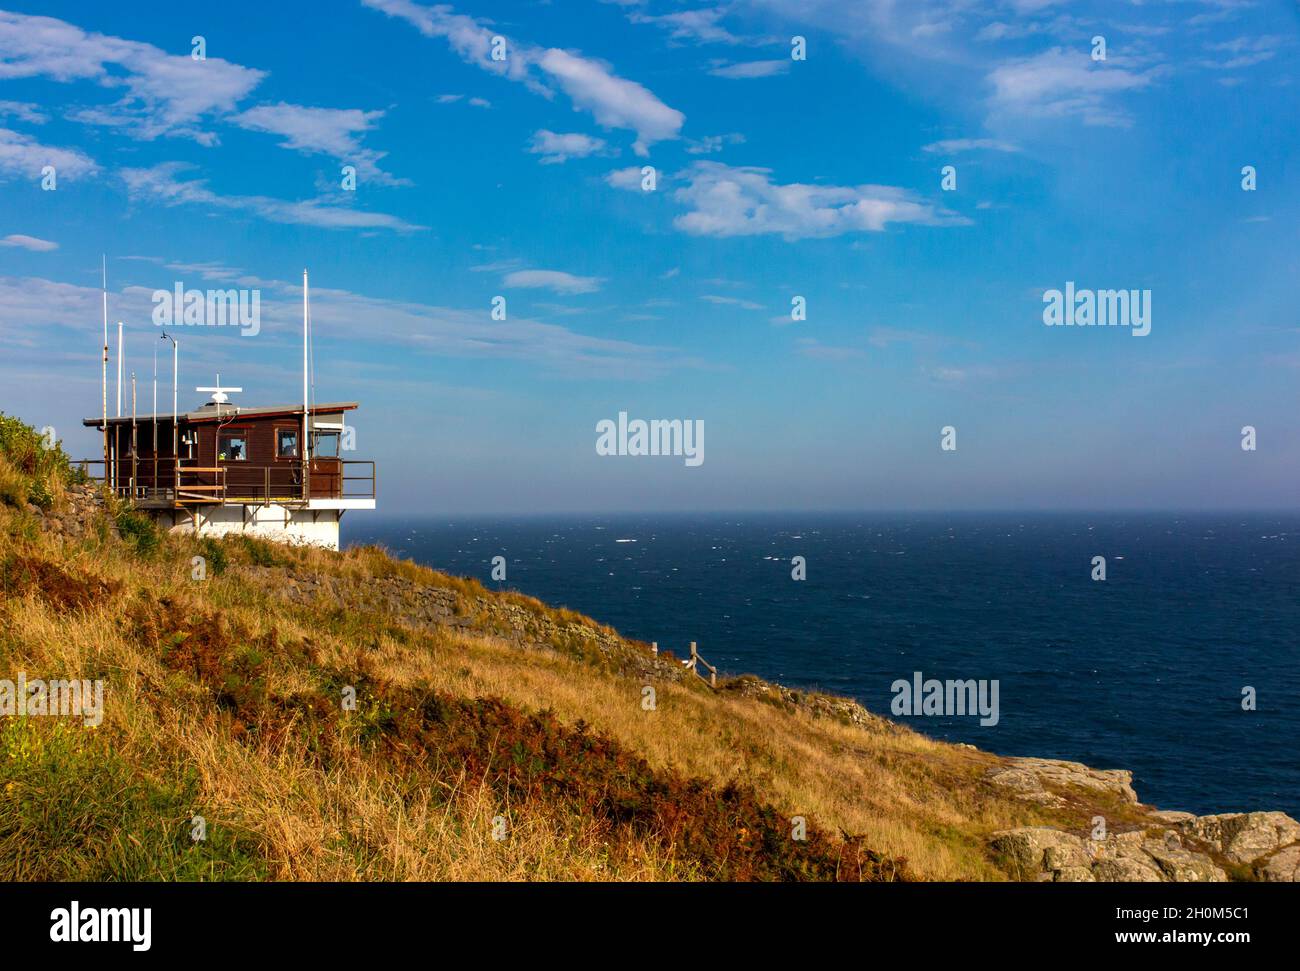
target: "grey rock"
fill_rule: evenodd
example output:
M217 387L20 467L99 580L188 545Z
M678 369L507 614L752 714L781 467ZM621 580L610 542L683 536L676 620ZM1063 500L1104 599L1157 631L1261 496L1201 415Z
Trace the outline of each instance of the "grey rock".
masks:
M1080 787L1116 795L1125 802L1137 803L1137 797L1132 785L1132 773L1126 770L1097 770L1076 762L1034 758L1010 758L1005 764L990 771L987 777L991 783L1013 790L1022 797L1046 804L1060 803L1061 799L1050 790L1049 786L1060 788Z
M1236 813L1201 816L1184 822L1179 826L1186 835L1209 844L1234 863L1250 863L1281 848L1300 840L1300 824L1283 812L1266 812Z
M1027 827L995 833L991 841L992 848L1006 857L1029 879L1059 882L1222 882L1228 878L1208 855L1184 847L1177 834L1170 830L1155 838L1139 831L1114 834L1101 841L1086 841L1075 835L1047 827Z
M1257 868L1257 874L1262 881L1269 882L1300 882L1300 844L1290 846L1275 853L1267 859L1265 863Z

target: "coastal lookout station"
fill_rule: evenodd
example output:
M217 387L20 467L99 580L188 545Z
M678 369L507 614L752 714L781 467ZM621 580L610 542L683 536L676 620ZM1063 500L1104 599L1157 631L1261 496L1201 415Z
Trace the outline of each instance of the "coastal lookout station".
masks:
M130 415L123 415L123 323L118 323L117 416L108 415L108 301L105 269L103 310L102 415L84 419L83 425L103 430L103 459L82 461L82 468L114 494L172 531L211 535L242 534L285 542L339 549L339 525L344 511L376 507L376 467L373 461L343 459L342 454L351 450L356 430L347 426L346 416L358 407L356 402L315 403L311 380L311 322L307 271L303 271L303 319L302 396L298 404L248 407L232 402L229 393L242 393L242 388L217 386L195 388L199 392L211 392L211 399L193 411L178 411L179 341L161 332L173 349L172 413L158 413L156 355L152 414L136 414L135 378L131 376Z
M87 462L88 472L103 471L102 481L112 492L173 531L220 535L231 532L339 549L339 523L345 510L376 508L376 463L342 458L341 447L352 440L345 416L359 406L354 402L252 407L231 404L227 394L240 388L198 388L212 392L212 399L194 411L176 414L127 416L108 419L104 462ZM101 427L103 417L85 418L85 426Z

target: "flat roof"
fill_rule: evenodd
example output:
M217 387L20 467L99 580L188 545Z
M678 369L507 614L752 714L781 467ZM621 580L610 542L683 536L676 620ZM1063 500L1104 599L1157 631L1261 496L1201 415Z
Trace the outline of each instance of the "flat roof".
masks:
M210 404L193 411L183 412L178 416L180 421L199 422L222 420L226 421L239 417L269 417L279 415L302 415L303 405L278 405L255 407L240 406L224 402L219 413L215 406ZM338 413L359 408L358 402L347 402L314 403L309 412L315 416ZM109 416L108 425L130 424L133 420L138 423L154 420L153 412L134 416ZM98 427L104 423L101 416L83 419L83 426ZM171 421L172 415L170 411L156 415L159 420Z

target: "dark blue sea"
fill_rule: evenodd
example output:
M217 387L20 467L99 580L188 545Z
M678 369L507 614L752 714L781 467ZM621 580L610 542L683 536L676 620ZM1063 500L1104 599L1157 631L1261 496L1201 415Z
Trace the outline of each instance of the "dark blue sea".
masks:
M491 559L502 554L509 565L507 586L587 614L630 635L686 655L690 640L721 670L855 697L872 710L888 714L897 678L982 679L999 682L999 723L982 728L977 717L914 716L903 720L924 733L1006 754L1061 758L1133 770L1139 797L1162 808L1200 813L1280 809L1300 818L1300 521L1296 514L1115 515L1111 514L961 515L789 514L440 521L379 519L355 512L343 523L346 544L379 543L401 556L492 585ZM1091 580L1093 556L1106 556L1107 580ZM791 579L793 556L806 558L807 580ZM1242 710L1245 687L1256 690L1256 711Z

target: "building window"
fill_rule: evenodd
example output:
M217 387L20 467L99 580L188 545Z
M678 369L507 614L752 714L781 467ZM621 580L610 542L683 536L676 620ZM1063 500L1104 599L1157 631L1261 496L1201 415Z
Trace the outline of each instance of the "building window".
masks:
M247 461L247 447L246 436L242 433L227 432L221 434L219 440L219 459L223 461Z
M334 432L313 431L314 440L313 453L316 458L337 458L339 454L339 434Z
M291 459L298 457L298 434L296 429L283 428L276 431L276 453L278 458Z

